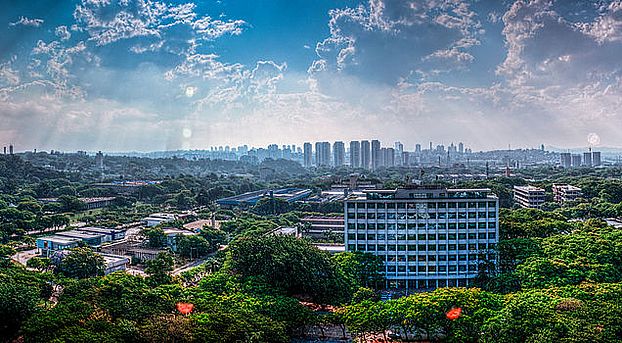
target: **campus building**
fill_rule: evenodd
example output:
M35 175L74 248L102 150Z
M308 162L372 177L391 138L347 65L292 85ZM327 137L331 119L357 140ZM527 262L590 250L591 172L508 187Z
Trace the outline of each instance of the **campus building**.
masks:
M543 205L545 201L545 190L541 188L533 186L514 186L513 189L514 202L523 208L535 208L540 209Z
M433 289L439 287L466 286L478 275L478 271L487 266L494 269L496 264L496 257L494 250L498 241L498 198L488 189L448 189L436 186L413 187L388 190L363 190L363 195L353 195L345 201L345 247L347 251L364 251L380 256L385 262L384 270L387 281L386 288L411 289Z
M565 203L563 202L573 201L582 196L582 192L581 188L570 185L564 184L553 184L552 188L554 200L559 203Z

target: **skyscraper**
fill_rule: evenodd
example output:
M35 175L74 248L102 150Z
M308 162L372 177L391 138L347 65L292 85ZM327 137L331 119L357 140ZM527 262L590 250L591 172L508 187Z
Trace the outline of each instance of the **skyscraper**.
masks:
M340 167L344 165L345 165L345 146L343 142L342 141L338 141L333 144L333 166L336 167Z
M421 144L416 144L415 147L415 153L421 153Z
M590 152L587 152L583 153L583 165L589 167L593 166L592 165L592 153Z
M600 166L601 164L601 152L592 152L592 165L595 166Z
M464 153L464 144L461 142L459 142L458 147L458 151L461 155L462 154Z
M560 153L560 163L563 168L570 168L571 166L571 154L569 153Z
M381 149L379 140L372 140L371 145L371 169L376 169L380 167L381 165L381 158L380 151Z
M396 163L395 164L397 165L401 165L402 163L402 154L404 150L404 147L402 143L398 141L394 143L395 149L395 154L394 159Z
M397 164L395 162L395 158L396 150L392 148L388 148L384 149L383 147L384 156L383 160L384 160L383 166L388 167L393 167Z
M331 159L330 157L331 147L329 142L315 142L315 151L316 163L315 163L317 167L327 167L331 166Z
M365 169L369 169L371 164L371 163L370 142L366 140L362 141L361 142L361 167Z
M359 168L361 165L361 143L358 141L351 141L350 144L350 166L353 168Z
M303 155L304 167L308 168L312 166L312 147L311 143L307 142L305 142L303 146Z

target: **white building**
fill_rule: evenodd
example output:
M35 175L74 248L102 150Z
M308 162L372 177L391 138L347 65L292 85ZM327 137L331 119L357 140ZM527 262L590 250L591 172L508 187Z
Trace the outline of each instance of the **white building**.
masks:
M520 207L527 208L541 208L545 201L545 190L541 188L533 186L513 186L514 202L518 204Z
M174 214L164 213L155 213L144 219L142 220L146 223L144 224L149 227L153 227L158 225L162 223L166 223L175 221L178 217Z
M365 251L382 257L385 263L386 287L405 289L428 289L451 286L466 286L475 278L485 262L490 261L493 267L497 264L494 250L498 241L498 198L490 193L490 189L449 189L433 186L408 188L388 190L364 190L364 196L353 195L345 201L345 246L347 251Z
M555 202L562 203L569 201L573 201L582 196L582 192L581 188L570 185L564 184L554 184L552 187Z

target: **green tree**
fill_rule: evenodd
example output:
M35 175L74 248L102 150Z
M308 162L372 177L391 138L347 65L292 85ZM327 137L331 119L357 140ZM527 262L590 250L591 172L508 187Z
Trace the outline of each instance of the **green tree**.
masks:
M210 245L208 241L204 238L200 236L196 235L192 235L188 236L184 235L179 235L176 237L177 243L177 252L180 256L192 258L198 258L206 256L210 251Z
M90 248L84 247L70 249L68 254L62 258L56 269L57 272L67 277L76 278L85 278L103 275L105 270L105 261L102 256L94 252Z
M154 227L152 228L146 228L141 231L142 235L148 239L148 246L151 248L161 248L167 246L167 238L165 234L163 229L159 227Z
M170 274L173 270L174 262L174 258L170 253L164 252L160 252L155 258L146 262L145 274L146 272L149 276L149 279L155 284L166 284L172 282L172 278Z
M370 253L357 251L355 252L345 252L337 254L332 257L336 262L344 274L353 279L359 287L381 288L384 287L384 278L381 272L384 266L381 258Z

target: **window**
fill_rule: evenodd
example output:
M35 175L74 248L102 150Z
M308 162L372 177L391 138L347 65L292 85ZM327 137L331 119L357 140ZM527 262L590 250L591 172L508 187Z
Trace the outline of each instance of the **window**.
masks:
M424 240L426 239L426 235L424 234L418 234L418 240Z
M486 228L486 224L485 222L482 222L478 223L478 228L480 229L484 229Z
M348 229L352 230L356 229L356 224L352 223L348 223Z
M446 266L439 266L438 271L441 272L446 272L447 268Z
M426 251L426 245L424 244L419 244L418 246L418 250L421 251Z
M367 218L370 219L374 219L376 218L376 214L374 213L368 213Z
M376 229L376 224L374 223L368 223L368 228L374 230Z
M378 223L377 225L377 229L380 230L384 230L386 227L387 226L383 223Z
M443 202L439 202L438 204L438 208L445 208L447 207L447 203Z
M406 272L406 266L398 266L398 272Z
M478 202L478 208L486 208L486 202Z
M466 229L466 223L459 223L458 226L459 229Z
M436 204L434 203L428 203L428 209L434 209L436 208Z
M454 202L449 202L447 206L449 208L456 208L456 203Z
M456 238L456 234L454 233L449 233L448 236L449 240L455 240Z
M477 234L475 233L469 233L468 236L469 239L475 239L477 238Z
M415 273L417 271L417 267L415 266L409 266L408 268L410 272Z
M436 240L436 234L428 234L427 236L428 240Z
M467 255L465 254L462 254L458 255L458 260L461 261L466 261L467 259Z
M385 240L385 234L377 234L377 239L380 240Z
M387 215L387 219L392 220L396 219L396 214L394 213L388 213Z
M428 256L428 261L434 262L435 260L436 262L436 257L435 255L432 255Z
M354 233L348 233L348 240L355 240L356 238Z
M468 223L468 228L471 229L475 229L476 227L476 223Z
M496 227L496 223L494 222L489 222L488 224L488 228L493 229Z
M406 240L406 235L404 234L398 234L397 236L397 240L402 241Z
M459 267L458 265L458 270L462 272L462 271L466 271L466 266L464 265L460 265Z
M429 245L427 246L428 250L429 251L436 251L436 245Z
M492 202L488 202L488 206L493 208L496 207L496 202L490 201Z
M406 245L400 244L401 245L397 245L397 250L400 251L406 251Z
M375 240L376 235L374 234L367 234L367 240Z
M438 223L437 225L438 229L446 229L446 224L444 223Z
M348 244L348 249L349 251L353 251L357 249L355 249L355 244Z
M466 203L462 202L458 203L458 208L466 208Z
M395 272L396 270L396 266L388 266L387 269L388 272Z
M387 240L394 240L396 239L396 235L394 234L387 234Z
M455 251L456 249L456 245L454 244L449 244L448 246L448 250L451 251Z
M384 245L377 245L377 250L380 251L384 251L386 250L386 246Z
M488 217L490 218L494 218L496 217L496 213L494 212L488 212Z
M467 214L463 212L459 213L458 214L458 219L465 219L467 218Z
M357 249L359 251L365 251L366 249L364 244L358 244Z
M492 232L490 233L488 233L488 238L491 239L495 239L496 237L496 233Z
M466 238L466 233L459 233L458 235L458 239L461 240L467 239Z
M448 261L456 261L457 259L457 255L449 255L448 257Z
M348 203L347 206L347 208L355 208L355 203Z
M455 230L456 228L456 223L449 223L448 225L448 229L450 229Z
M438 234L438 239L441 240L446 240L447 236L446 234Z
M458 246L458 250L466 250L467 247L466 244L459 244Z
M439 255L441 256L438 256L438 260L439 262L443 262L447 260L447 256L443 255Z
M439 251L443 251L447 250L447 246L443 244L439 244L441 245L438 245L438 249Z
M456 219L456 213L448 213L447 216L448 219Z
M378 219L384 219L386 218L386 214L384 213L378 213L377 216Z
M471 219L475 219L476 217L476 212L469 212L468 214L468 218Z
M348 217L346 218L351 219L355 219L355 213L348 213Z
M449 267L449 271L451 272L455 272L456 270L456 266L454 265L450 265Z
M408 240L416 240L416 235L414 234L408 234L407 237Z
M409 244L407 247L409 251L416 251L416 245L412 244Z
M418 266L418 272L422 273L426 272L426 267L424 266Z
M387 245L388 252L389 251L396 251L396 245L394 244L391 244Z
M436 266L432 265L430 266L428 266L428 272L436 272Z
M426 262L426 256L424 255L418 255L418 261L421 262Z

